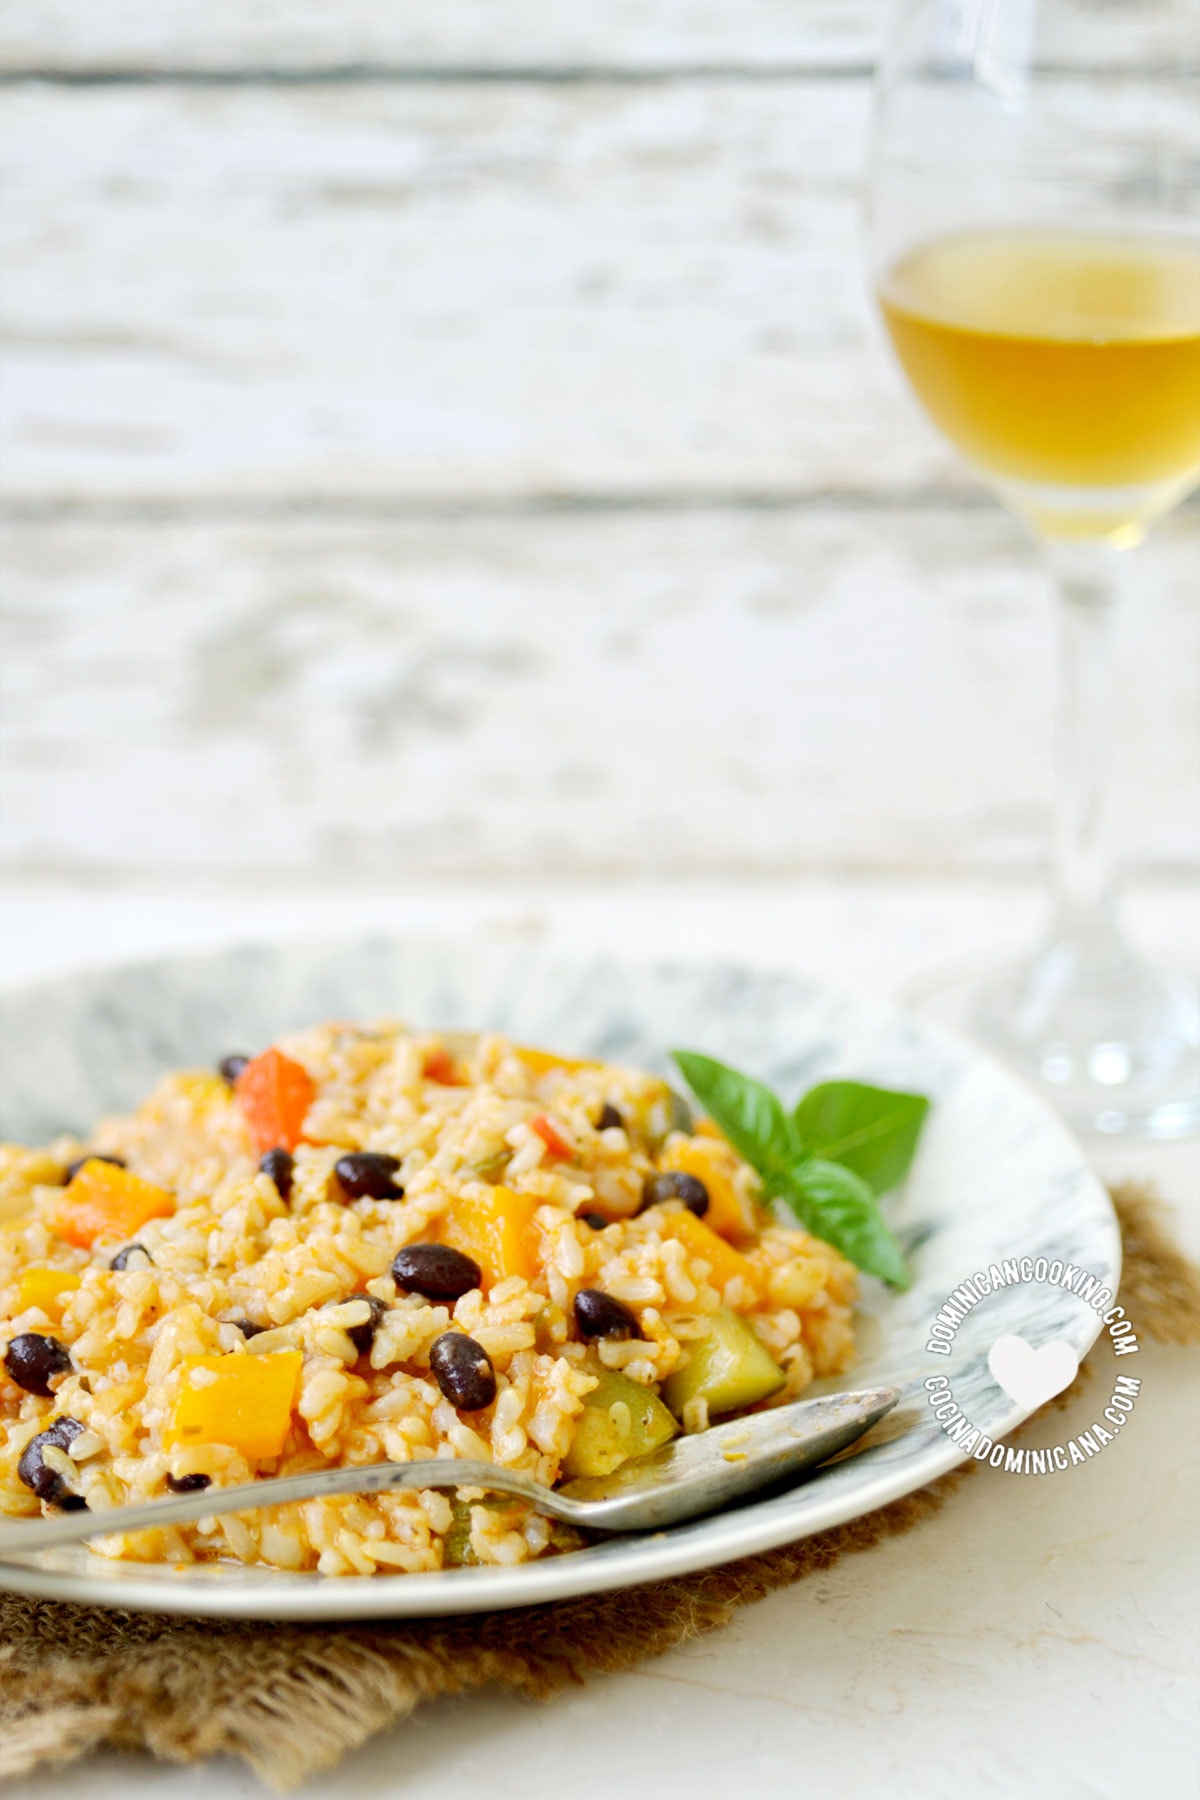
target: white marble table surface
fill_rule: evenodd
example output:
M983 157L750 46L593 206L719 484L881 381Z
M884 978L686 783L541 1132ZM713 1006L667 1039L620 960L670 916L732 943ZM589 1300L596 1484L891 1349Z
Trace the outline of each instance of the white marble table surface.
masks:
M918 1800L994 1794L1032 1800L1110 1800L1194 1793L1200 1764L1197 1712L1196 1353L1149 1347L1138 1356L1144 1386L1133 1425L1096 1464L1034 1484L982 1473L925 1526L737 1614L729 1628L626 1675L604 1678L542 1706L491 1693L431 1704L401 1728L381 1735L304 1791L338 1800L439 1800L566 1791L576 1800L682 1794L714 1800L744 1788L767 1800L808 1792ZM302 890L286 902L228 894L44 891L8 898L0 925L8 983L92 963L261 935L328 936L368 929L513 931L583 948L636 942L652 951L745 956L893 991L943 955L968 956L1018 941L1037 911L1033 893L1019 887L825 882L743 887L511 888L472 898L457 890L346 895ZM136 1756L112 1754L13 1786L13 1800L231 1799L263 1792L253 1777L232 1762L175 1770ZM1194 1252L1200 1242L1197 1147L1107 1149L1097 1160L1107 1176L1153 1175ZM1136 894L1130 913L1143 941L1163 954L1186 955L1196 940L1195 899L1170 888ZM1046 1442L1091 1423L1091 1401L1078 1402Z

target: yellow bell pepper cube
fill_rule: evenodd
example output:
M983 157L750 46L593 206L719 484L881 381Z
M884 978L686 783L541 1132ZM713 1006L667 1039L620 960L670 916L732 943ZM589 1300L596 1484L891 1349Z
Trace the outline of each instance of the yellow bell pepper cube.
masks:
M187 1103L189 1107L202 1114L218 1109L227 1109L233 1101L233 1094L229 1084L222 1076L203 1070L186 1070L168 1078L159 1091L169 1100L179 1099Z
M659 1160L663 1171L689 1174L702 1181L709 1194L709 1208L703 1216L705 1223L722 1237L736 1241L754 1234L756 1224L752 1206L739 1192L733 1177L737 1164L736 1154L724 1139L705 1136L676 1139L667 1146Z
M516 1052L520 1059L536 1078L554 1071L574 1072L599 1066L593 1060L566 1057L534 1047L516 1045Z
M98 1239L130 1239L148 1220L173 1214L176 1200L169 1192L136 1176L125 1169L93 1158L84 1163L74 1178L52 1204L46 1216L50 1227L75 1247L89 1250Z
M79 1289L82 1279L77 1273L36 1266L23 1270L18 1287L17 1311L36 1307L52 1319L61 1317L64 1294Z
M711 1229L707 1222L685 1209L666 1213L662 1227L662 1235L682 1242L690 1258L707 1262L710 1266L712 1284L721 1292L733 1277L742 1276L753 1295L758 1296L761 1292L758 1271L750 1260Z
M163 1438L164 1450L212 1443L229 1446L252 1462L276 1458L281 1453L291 1422L303 1359L301 1351L286 1351L260 1355L237 1354L192 1356L182 1360L180 1385Z
M533 1219L542 1202L535 1196L521 1195L499 1184L476 1197L456 1199L444 1218L439 1233L442 1242L472 1258L482 1269L484 1290L515 1274L532 1281L541 1272L540 1232Z

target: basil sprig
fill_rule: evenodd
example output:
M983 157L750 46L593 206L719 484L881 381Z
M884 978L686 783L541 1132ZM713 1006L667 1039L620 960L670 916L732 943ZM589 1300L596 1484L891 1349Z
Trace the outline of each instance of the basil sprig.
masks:
M759 1172L765 1202L789 1223L797 1220L811 1233L829 1243L857 1267L900 1289L910 1284L904 1258L878 1207L877 1197L898 1184L908 1172L930 1102L924 1096L888 1090L853 1081L828 1081L809 1090L790 1115L772 1089L707 1055L679 1049L673 1056L696 1098L734 1148Z

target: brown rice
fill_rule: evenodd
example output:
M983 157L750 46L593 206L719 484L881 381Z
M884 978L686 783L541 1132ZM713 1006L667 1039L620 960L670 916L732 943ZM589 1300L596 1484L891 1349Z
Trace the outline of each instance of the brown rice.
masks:
M658 1391L721 1304L745 1316L787 1375L780 1401L852 1363L855 1270L825 1242L776 1224L756 1206L756 1176L710 1128L681 1134L665 1082L649 1073L532 1053L496 1035L458 1041L387 1024L363 1029L333 1024L280 1038L279 1046L316 1084L287 1201L263 1172L233 1089L221 1076L198 1071L169 1075L132 1115L103 1120L87 1148L123 1158L133 1173L174 1196L174 1212L144 1224L126 1269L110 1268L116 1240L76 1249L55 1230L66 1167L85 1147L65 1138L43 1149L0 1149L0 1352L19 1334L52 1335L69 1349L72 1367L46 1396L25 1391L0 1371L0 1513L34 1516L42 1505L17 1472L22 1452L57 1417L71 1417L84 1429L66 1449L46 1448L47 1465L95 1512L163 1493L167 1479L207 1476L215 1485L330 1466L437 1457L481 1458L553 1485L598 1370L610 1367ZM323 1501L208 1519L192 1527L96 1540L107 1556L186 1563L224 1558L333 1575L440 1569L457 1522L455 1559L509 1565L570 1545L570 1539L526 1508L433 1490ZM302 1353L297 1395L281 1455L263 1461L216 1440L166 1447L164 1437L190 1357L250 1357L286 1350ZM537 1263L442 1304L397 1289L389 1268L403 1246L434 1240L494 1182L499 1168L506 1190L536 1201ZM698 1144L741 1209L736 1273L724 1279L676 1233L670 1208L641 1205L644 1180ZM496 1370L497 1398L484 1412L462 1413L446 1399L429 1371L429 1346L452 1325L482 1344ZM366 1149L399 1157L402 1200L344 1199L332 1173L339 1156ZM581 1342L572 1322L572 1300L581 1287L598 1287L634 1309L642 1337ZM32 1268L79 1277L58 1305L22 1305L22 1277ZM366 1355L348 1335L369 1313L366 1294L386 1307ZM571 1153L555 1155L532 1122L546 1119ZM687 1430L707 1424L702 1402L683 1415ZM456 1085L429 1075L452 1058ZM580 1216L599 1212L612 1222L598 1230ZM623 1121L597 1128L605 1105ZM246 1338L236 1319L264 1328Z

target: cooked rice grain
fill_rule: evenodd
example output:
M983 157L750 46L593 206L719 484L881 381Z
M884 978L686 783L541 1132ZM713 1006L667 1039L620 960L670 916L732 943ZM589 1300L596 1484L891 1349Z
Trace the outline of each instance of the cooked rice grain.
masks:
M639 1211L643 1184L670 1138L669 1092L658 1076L596 1063L559 1062L490 1034L464 1043L383 1024L362 1030L336 1024L287 1035L277 1047L305 1068L316 1087L287 1203L258 1165L235 1094L219 1076L193 1071L168 1076L132 1115L102 1121L86 1146L66 1137L43 1149L0 1145L0 1351L22 1331L53 1335L69 1348L73 1365L50 1399L26 1393L0 1372L0 1513L31 1517L41 1505L16 1472L22 1451L57 1416L84 1426L69 1449L47 1447L44 1462L96 1512L163 1494L167 1478L206 1474L215 1488L264 1475L432 1457L489 1460L549 1485L555 1481L586 1399L605 1368L656 1388L679 1366L719 1305L743 1312L787 1375L780 1402L852 1364L855 1270L824 1242L771 1223L754 1209L755 1174L729 1152L731 1178L759 1228L740 1244L754 1273L715 1284L713 1266L669 1232L662 1208ZM201 1563L219 1558L336 1575L440 1569L453 1539L458 1559L510 1566L579 1541L520 1504L426 1490L310 1502L96 1541L105 1556ZM304 1361L290 1426L279 1457L250 1460L230 1443L166 1444L187 1358L268 1356L298 1350ZM404 1245L435 1240L457 1205L479 1204L497 1181L536 1205L537 1265L443 1305L395 1289L390 1264ZM87 1148L123 1157L132 1173L173 1193L176 1210L137 1231L152 1261L109 1268L118 1240L77 1250L52 1230L49 1210L63 1199L63 1168ZM479 1341L496 1369L497 1398L482 1413L460 1414L442 1394L428 1367L432 1342L453 1327ZM400 1158L401 1201L343 1200L332 1170L346 1150L384 1151ZM637 1310L642 1338L577 1342L571 1317L575 1293L597 1286ZM80 1285L38 1305L21 1301L21 1276L31 1268L78 1276ZM532 1122L542 1113L575 1151L569 1162L555 1157ZM386 1306L365 1355L349 1335L370 1319L364 1293ZM423 1074L440 1052L456 1058L459 1085L442 1085ZM684 1408L685 1429L707 1426L703 1399ZM612 1224L597 1232L576 1216L599 1207ZM604 1105L615 1106L625 1124L595 1129Z

